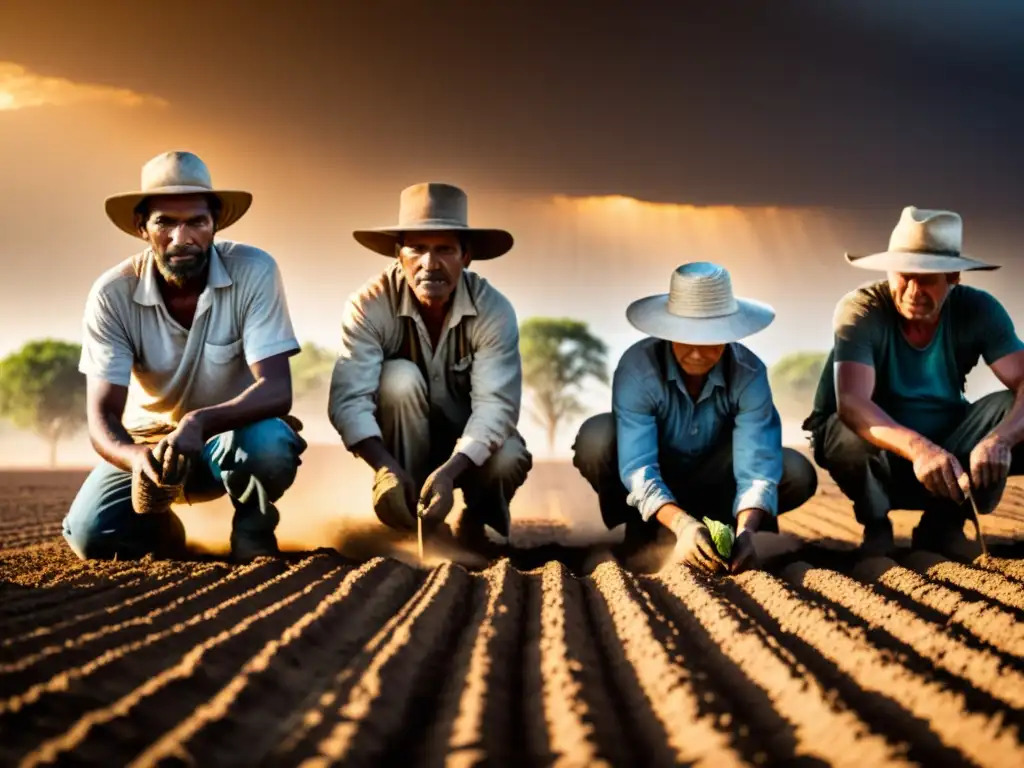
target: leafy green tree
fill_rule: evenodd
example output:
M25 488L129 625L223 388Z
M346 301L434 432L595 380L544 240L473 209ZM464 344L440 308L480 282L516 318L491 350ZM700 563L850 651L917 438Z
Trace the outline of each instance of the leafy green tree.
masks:
M20 349L0 361L0 417L9 421L16 427L35 433L48 443L50 467L56 466L58 443L75 434L86 424L86 378L77 370L82 347L77 344L51 339L29 341Z
M566 318L537 318L529 318L520 325L520 347L522 356L524 383L533 391L535 406L531 415L546 430L549 449L553 449L558 426L568 419L582 414L584 409L580 399L582 386L587 377L608 384L607 347L604 342L590 333L586 323Z
M782 414L798 417L806 416L810 411L822 370L828 358L828 352L804 351L790 354L779 359L769 370L769 378L776 404Z
M317 391L329 384L335 362L337 358L337 353L311 342L302 343L302 348L300 352L290 358L293 392L294 399L299 399Z

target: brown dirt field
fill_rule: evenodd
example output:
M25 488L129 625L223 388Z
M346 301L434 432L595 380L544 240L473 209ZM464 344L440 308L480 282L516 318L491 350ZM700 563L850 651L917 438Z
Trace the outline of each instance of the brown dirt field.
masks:
M705 765L1024 765L1024 485L1015 480L998 512L982 521L992 556L961 565L929 553L901 550L895 559L857 559L860 528L836 488L824 481L811 504L781 518L782 534L757 537L764 569L719 581L678 569L654 576L625 569L601 545L586 549L561 546L596 538L596 500L569 465L540 464L514 506L513 552L491 564L473 562L450 542L431 541L425 566L415 564L415 541L383 533L374 523L333 519L326 489L306 487L296 498L312 510L300 526L281 513L292 544L333 529L329 548L234 566L206 553L187 561L79 562L59 538L61 520L84 473L0 472L0 763L4 765L86 764L161 765ZM223 520L204 531L187 516L190 539L200 553L217 552ZM897 539L906 546L918 513L896 512Z

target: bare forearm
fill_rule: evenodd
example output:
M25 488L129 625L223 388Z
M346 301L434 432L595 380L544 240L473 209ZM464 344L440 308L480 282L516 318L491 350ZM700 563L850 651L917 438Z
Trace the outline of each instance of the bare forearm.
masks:
M290 382L262 379L257 381L233 399L220 404L195 410L188 414L186 418L197 418L201 420L203 434L206 439L256 422L272 418L278 418L288 414L292 405L292 395Z
M383 467L397 465L396 459L388 450L380 437L369 437L352 446L353 453L368 464L375 472Z
M891 418L886 412L870 399L853 396L847 396L842 399L839 414L843 422L861 437L878 447L896 454L913 462L914 448L927 440L915 431L901 425Z
M466 470L473 466L472 460L462 452L455 452L438 470L445 472L454 483Z
M675 531L675 526L680 516L687 517L691 517L685 511L675 504L665 504L654 514L658 522L670 530Z
M142 450L148 450L148 446L143 446L135 443L122 424L121 417L115 414L101 414L89 419L89 430L90 440L95 450L106 462L126 472L132 471L134 456Z
M759 530L764 518L769 515L764 510L757 508L749 508L740 511L737 516L737 533L746 530L755 531Z
M998 438L1010 447L1014 447L1024 441L1024 385L1017 388L1015 399L1011 409L990 434L990 436Z

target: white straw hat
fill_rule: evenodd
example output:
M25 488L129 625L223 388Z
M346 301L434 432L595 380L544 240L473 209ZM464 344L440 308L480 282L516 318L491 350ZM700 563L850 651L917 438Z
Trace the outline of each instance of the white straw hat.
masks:
M654 337L680 343L699 345L725 344L742 339L764 329L774 320L775 310L766 303L734 296L729 272L722 266L708 262L694 262L679 266L672 274L669 293L647 297L630 303L626 313L628 321L640 331Z
M858 268L880 271L910 273L944 273L977 270L994 270L1000 267L981 262L962 255L962 220L959 214L951 211L919 209L909 205L903 211L900 219L891 235L887 252L856 256L848 253L844 256L848 262Z

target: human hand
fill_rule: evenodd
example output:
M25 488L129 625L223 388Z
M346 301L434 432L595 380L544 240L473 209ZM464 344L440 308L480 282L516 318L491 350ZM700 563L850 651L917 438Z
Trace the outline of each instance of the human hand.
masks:
M924 441L915 449L912 462L915 476L934 495L950 499L958 503L962 502L964 497L961 488L961 477L965 474L956 457L942 448L929 441Z
M162 470L163 483L169 485L176 485L184 482L192 462L199 457L205 446L205 437L201 419L190 414L183 417L174 430L163 438L153 450L154 457Z
M154 448L147 444L136 444L133 449L131 469L133 476L144 478L155 486L162 486L162 467L157 461L154 455Z
M454 481L449 473L443 467L434 471L426 480L420 494L418 506L418 515L433 524L438 524L444 521L453 508L454 502Z
M759 565L759 561L754 544L754 531L750 529L745 529L740 531L733 545L728 571L732 574L738 574L747 570L756 569Z
M407 471L396 463L389 463L381 466L375 473L372 493L374 510L381 522L391 528L412 530L416 527L416 518L414 514L416 507L416 490L414 482Z
M1012 450L1010 445L999 436L989 435L979 442L972 451L970 455L970 476L975 486L981 488L998 485L1007 479L1012 459Z
M672 556L672 561L682 563L697 570L710 574L725 574L728 570L728 566L718 553L708 528L701 522L683 513L679 513L672 527L677 539Z

